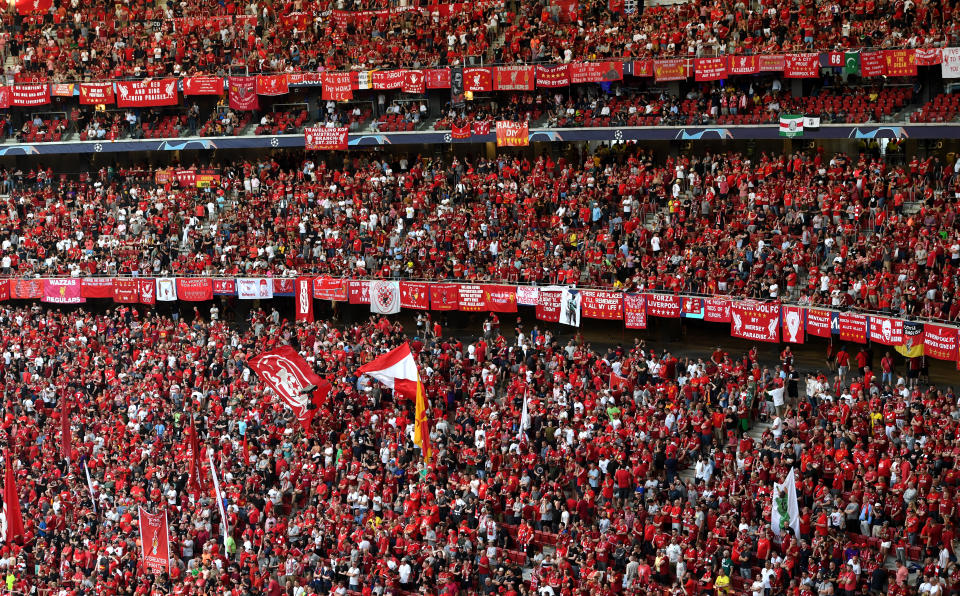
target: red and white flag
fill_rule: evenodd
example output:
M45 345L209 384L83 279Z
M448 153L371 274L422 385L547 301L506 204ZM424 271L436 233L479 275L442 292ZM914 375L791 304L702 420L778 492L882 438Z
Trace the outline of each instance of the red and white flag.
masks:
M22 542L25 536L23 520L13 467L9 452L5 449L5 478L3 500L3 508L6 524L3 539L5 543Z
M331 384L312 371L308 363L289 344L270 351L262 353L251 359L248 364L256 373L281 399L292 410L300 422L307 428L316 408L322 406L332 388ZM315 386L312 392L307 389L311 386Z
M214 490L214 496L218 505L221 518L221 524L223 536L224 552L227 553L227 540L229 533L228 519L226 515L225 506L225 501L220 486L219 479L217 475L213 455L213 451L211 448L207 453L212 481Z
M295 281L296 313L296 321L314 322L314 310L312 290L312 278L308 277L298 277Z
M170 563L169 552L169 537L166 513L152 514L142 507L139 507L139 525L144 567L154 573L168 572Z
M610 389L614 391L632 391L632 384L630 380L611 371L609 381Z
M421 449L425 460L429 462L431 454L427 400L416 362L410 349L409 343L405 342L402 346L380 356L357 370L358 375L366 374L391 389L396 395L415 402L415 434L414 441Z

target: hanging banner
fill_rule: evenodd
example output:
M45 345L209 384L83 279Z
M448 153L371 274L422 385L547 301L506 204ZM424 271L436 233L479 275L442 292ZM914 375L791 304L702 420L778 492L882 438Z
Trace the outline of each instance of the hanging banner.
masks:
M401 88L402 92L412 94L422 94L426 92L426 84L423 71L419 70L408 70L404 72L404 76Z
M282 296L283 297L294 297L294 280L290 278L279 278L275 277L273 280L273 293L274 297Z
M623 63L619 62L574 62L569 65L570 83L575 84L619 81L623 79Z
M32 107L50 104L50 88L48 84L43 83L41 84L21 84L13 85L10 89L10 105L17 107Z
M870 329L869 338L871 342L889 346L895 346L903 344L903 321L901 320L877 316L870 316L869 321Z
M529 146L529 128L528 122L518 123L507 121L496 121L496 144L498 147Z
M81 83L79 86L79 103L82 105L106 105L115 103L114 90L113 83Z
M803 54L789 54L785 56L784 75L785 78L814 78L819 76L820 65L819 62L819 54L815 53L805 53Z
M832 315L830 311L826 311L813 309L807 309L806 316L806 331L807 335L818 337L830 337L832 333L831 326Z
M327 300L343 302L348 301L348 295L352 299L353 291L353 284L355 283L358 289L363 288L362 294L368 298L363 302L355 302L351 299L350 303L356 303L369 304L369 283L361 281L355 282L350 282L349 287L345 279L336 278L332 278L324 276L313 279L312 286L312 292L313 298L320 300Z
M570 80L569 65L563 64L564 65L546 66L536 66L536 86L539 88L556 88L570 86Z
M564 288L561 293L560 304L560 317L559 322L569 326L580 327L581 315L582 297L580 291L573 288Z
M647 322L646 294L632 294L628 293L623 295L623 303L625 327L631 329L647 329Z
M210 278L177 278L176 283L176 292L179 300L194 302L208 301L213 299L213 280Z
M140 299L139 294L138 280L133 278L115 278L113 285L113 296L114 302L124 304L139 303Z
M335 150L344 151L348 149L349 144L348 127L339 127L329 128L323 125L319 125L311 127L305 127L304 132L305 150L316 150L331 151Z
M298 322L307 322L309 323L314 321L314 312L312 280L308 277L298 277L295 281L295 306L296 310L295 319Z
M941 360L956 361L958 353L957 347L958 333L956 328L930 324L924 324L924 351L925 355Z
M114 282L113 278L91 278L81 278L81 296L85 298L113 298L113 286Z
M169 537L166 513L152 514L141 506L139 510L139 529L144 567L154 574L169 573L170 564L169 549Z
M53 5L53 0L15 0L14 4L19 15L24 15L48 13Z
M352 281L348 281L349 301L350 304L370 304L369 289L369 283L362 281Z
M19 279L15 278L10 280L10 297L13 299L29 299L33 300L42 298L44 291L44 284L42 279Z
M535 306L539 304L539 296L540 288L533 286L516 286L516 297L518 305Z
M55 83L51 85L51 96L58 97L73 97L74 95L75 84L69 83Z
M890 50L884 51L885 64L887 76L894 77L902 76L913 77L917 75L917 68L915 50L911 49L902 49L898 50Z
M224 91L224 82L223 78L214 76L194 76L183 78L183 96L209 95L223 95Z
M493 86L495 91L533 91L536 84L536 68L533 66L505 66L494 68L493 79Z
M247 111L259 110L259 99L256 93L256 81L254 77L230 77L228 85L229 95L229 107L236 110Z
M469 139L471 136L471 127L469 123L462 125L452 124L451 129L451 138L456 140L460 140Z
M7 86L0 86L0 109L6 109L10 107L11 103L11 88Z
M481 121L479 122L474 122L472 128L472 134L475 136L482 136L490 134L490 121Z
M868 334L868 317L864 315L845 313L839 313L838 318L839 338L843 341L849 341L859 343L866 343Z
M861 52L860 57L860 77L878 77L885 75L885 62L883 52Z
M907 321L903 323L903 343L899 345L895 346L895 350L902 355L908 358L915 358L923 355L925 346L924 335L924 324L917 322Z
M785 70L785 55L774 55L762 54L758 56L758 68L760 72L777 72Z
M145 107L177 105L179 101L177 91L177 80L172 78L164 79L127 82L123 81L116 81L116 101L118 107Z
M425 82L427 89L447 89L451 87L451 83L450 68L442 68L440 69L434 69L425 71Z
M349 72L324 71L323 75L322 88L322 99L326 101L340 101L351 100L353 97L353 89Z
M697 297L683 297L681 303L681 318L700 319L704 319L704 299Z
M473 92L488 92L493 90L492 73L492 69L487 67L463 68L464 86L464 91Z
M237 292L238 298L243 300L260 299L273 299L273 289L272 284L268 278L237 278Z
M731 336L752 340L776 343L780 340L779 330L780 326L780 303L765 303L749 300L735 301L731 304Z
M728 63L727 59L724 55L723 57L699 58L694 60L695 81L704 81L723 80L727 78L728 70Z
M919 48L915 50L915 62L917 66L929 66L940 65L942 61L942 48Z
M288 87L319 87L322 83L322 73L318 72L308 72L306 73L291 73L287 74ZM359 77L359 72L355 71L351 71L352 75L355 74Z
M371 87L376 90L389 90L400 89L404 83L405 71L401 70L378 70L371 72Z
M541 289L539 293L539 299L536 308L536 319L550 322L559 322L561 317L562 299L563 289L551 290Z
M85 303L81 290L81 280L78 278L53 278L44 280L43 302L59 304L76 304Z
M665 318L680 318L681 314L681 299L677 296L662 294L647 294L646 298L647 310L647 314L651 316Z
M654 77L654 65L652 59L645 59L643 60L637 60L632 62L631 67L631 74L635 77Z
M6 301L10 299L10 284L8 279L0 279L0 301Z
M430 306L431 310L447 311L450 310L457 310L459 305L459 293L457 284L430 284Z
M482 285L470 284L458 284L458 310L468 312L478 312L487 310L485 295Z
M704 301L704 320L710 322L728 322L731 320L730 313L730 307L731 301L724 298L706 298Z
M156 302L156 280L153 278L139 278L137 281L137 287L139 302L144 305L154 305Z
M805 308L793 306L783 306L783 320L782 327L783 341L789 343L801 344L805 343L804 323Z
M277 75L256 75L256 95L273 96L283 95L289 93L289 84L286 73Z
M177 301L177 288L176 279L172 278L158 278L156 284L157 301L164 302Z
M488 310L492 312L505 313L517 312L517 297L516 286L506 285L484 285L483 289Z
M684 80L687 78L686 59L678 58L674 59L654 60L654 74L656 82L675 81Z
M400 297L400 304L402 308L409 308L423 310L429 310L429 284L420 282L407 282L401 281L399 285Z
M618 292L595 290L581 290L582 302L582 316L590 318L609 320L623 320L623 294Z
M236 281L235 279L214 279L212 284L213 288L213 295L235 296L237 294Z

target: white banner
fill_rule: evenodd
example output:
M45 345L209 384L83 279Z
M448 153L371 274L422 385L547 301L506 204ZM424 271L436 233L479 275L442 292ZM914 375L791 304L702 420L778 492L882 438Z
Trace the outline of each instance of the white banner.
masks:
M237 278L236 282L237 286L238 299L273 299L273 286L272 279L264 278Z
M539 304L539 288L534 286L517 286L516 295L517 304L521 305L536 306Z
M369 292L371 313L388 315L399 313L401 308L400 291L399 281L373 281L369 283Z
M177 296L176 282L175 278L157 278L157 301L177 301Z
M960 78L960 48L943 48L942 53L942 60L941 65L942 73L942 78L951 79Z
M565 288L562 293L561 298L561 302L560 323L571 326L580 327L582 297L581 293L576 289Z

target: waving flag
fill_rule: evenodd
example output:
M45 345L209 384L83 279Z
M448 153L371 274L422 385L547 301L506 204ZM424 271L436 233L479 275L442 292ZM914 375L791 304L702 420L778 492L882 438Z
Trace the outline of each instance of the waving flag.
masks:
M5 483L3 497L3 509L5 517L5 534L3 538L5 543L22 542L25 536L24 526L13 467L9 452L5 449Z
M188 443L190 460L189 463L189 477L187 485L190 492L194 495L202 494L207 489L201 470L201 465L200 442L192 414L188 431Z
M306 361L289 344L270 351L262 353L249 360L249 365L256 373L293 411L302 424L307 428L316 408L323 404L332 387L326 380L314 373Z
M800 536L799 510L796 492L795 473L792 467L783 484L774 483L773 489L771 513L771 528L777 536L781 536L787 528L793 528L795 538Z

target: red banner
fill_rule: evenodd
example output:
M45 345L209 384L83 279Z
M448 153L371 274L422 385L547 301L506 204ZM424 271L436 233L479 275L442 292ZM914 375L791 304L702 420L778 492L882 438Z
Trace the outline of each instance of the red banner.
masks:
M429 309L429 284L418 282L406 282L402 281L399 283L400 299L400 304L402 308L410 308L424 310Z
M623 294L623 304L625 327L631 329L647 329L646 295L642 294Z
M679 318L681 315L681 300L678 296L659 294L648 294L646 298L647 308L648 315L657 317L668 318Z
M45 105L50 103L50 88L48 84L45 83L41 84L18 84L11 87L10 106L31 107Z
M73 83L56 83L51 85L51 96L56 97L73 97L75 86Z
M577 62L569 64L570 80L571 84L606 82L619 81L623 79L623 63L619 62L597 62L593 63L581 62Z
M230 77L228 84L229 90L229 105L231 109L246 111L259 110L259 99L256 93L256 82L254 77Z
M7 86L0 86L0 108L5 109L10 107L11 103L11 88Z
M898 346L904 344L903 324L902 320L876 316L869 316L870 330L869 338L871 342L889 346Z
M632 75L635 77L650 77L654 76L654 71L653 60L649 59L633 61L632 66Z
M289 93L289 84L286 73L277 75L256 75L256 95L273 96L283 95Z
M704 301L704 320L710 322L727 322L731 321L730 310L731 301L724 298L706 298Z
M312 285L313 288L312 293L314 299L337 301L344 302L348 300L348 290L350 299L351 298L353 285L355 283L364 288L364 295L369 296L368 289L369 284L365 281L357 282L352 282L348 285L346 280L338 278L323 277L319 277L314 279ZM367 301L362 304L369 304L369 299Z
M371 88L378 90L387 90L400 89L404 83L405 71L401 70L379 70L371 72Z
M115 103L114 90L113 83L81 83L79 86L79 103L82 105L103 105Z
M426 87L429 89L449 89L451 85L451 77L449 68L443 68L439 69L427 70L425 73L425 77Z
M915 50L911 49L901 49L899 50L889 50L884 52L886 71L886 76L908 76L912 77L917 75L917 67Z
M757 55L741 56L729 56L728 69L730 75L740 75L755 74L760 71L759 59Z
M496 143L498 147L507 146L529 146L529 127L528 122L518 123L507 121L496 121Z
M866 316L862 315L847 313L839 313L838 318L839 338L843 341L850 341L858 343L866 343L868 335L868 320Z
M177 105L179 101L177 91L177 79L164 79L126 82L116 81L117 98L117 107L144 107Z
M656 82L685 80L687 77L686 60L681 58L674 59L654 60L654 74Z
M209 278L177 278L176 283L178 299L184 301L208 301L213 299L213 281Z
M762 72L770 72L785 71L785 57L782 55L758 55L758 69Z
M936 359L952 361L956 361L958 353L958 332L956 328L930 324L925 324L924 343L924 354Z
M156 301L156 281L152 278L140 278L138 281L138 285L139 303L146 305L154 305Z
M134 278L115 278L113 285L113 296L114 302L128 304L140 302L140 297L138 280Z
M534 66L506 66L494 68L493 82L494 90L499 91L530 91L534 90L536 82L536 70Z
M490 121L482 121L480 122L474 122L472 131L473 135L479 136L488 135L490 132Z
M113 298L113 288L114 282L113 278L83 278L81 281L81 295L85 298Z
M681 316L684 318L689 318L702 319L704 315L704 302L702 298L694 297L683 297L681 304Z
M13 299L40 299L43 295L43 280L37 279L10 279L10 297Z
M82 297L81 284L80 278L52 278L44 280L44 287L42 300L43 302L59 304L79 304L87 301Z
M20 15L24 15L45 13L49 12L53 4L53 0L16 0L15 4L17 11Z
M785 56L784 78L814 78L819 76L820 65L818 53L806 53L804 54L789 54Z
M731 303L731 336L758 341L778 343L780 338L779 330L780 326L780 303L767 303L745 300Z
M426 83L423 71L419 70L408 70L405 71L401 89L403 93L418 94L422 94L426 92Z
M183 96L206 95L222 95L224 91L224 82L221 77L211 76L196 76L192 77L185 77L183 80Z
M468 139L471 137L471 128L470 124L466 124L461 126L454 124L451 127L451 138L459 140Z
M487 310L486 297L482 286L474 284L458 284L458 310L468 312L479 312Z
M236 279L213 279L213 295L226 295L228 296L237 294Z
M311 277L298 277L295 281L295 321L309 322L314 322L313 285Z
M536 66L536 86L542 88L556 88L570 86L570 79L569 66L565 64L564 65L546 66Z
M876 77L885 75L885 60L882 52L861 52L860 57L860 77Z
M273 277L273 293L274 297L281 296L286 296L293 297L295 292L294 280L290 278Z
M474 67L463 69L464 85L464 90L471 92L487 92L493 90L492 77L492 69L485 67Z
M559 322L561 313L562 290L549 290L541 289L539 293L539 301L536 307L536 318L548 322Z
M517 312L517 305L516 286L508 285L484 285L483 289L488 310L492 312L508 313L513 312Z
M304 128L305 146L305 150L348 150L348 127L342 127L328 128L322 125Z
M581 304L581 312L583 317L609 320L622 320L624 315L623 300L623 294L619 292L592 290L581 290L582 301Z
M430 306L431 310L438 310L442 311L457 310L459 305L459 293L457 284L431 284L430 289Z
M8 279L0 279L0 301L6 301L10 299L10 284Z
M726 79L728 71L726 57L712 57L710 58L697 58L694 62L695 81L709 81Z
M170 562L169 551L169 534L166 513L152 514L142 507L139 507L139 529L142 548L143 563L146 570L154 574L169 573Z
M353 90L351 80L350 73L346 72L341 72L327 71L323 73L322 88L322 99L326 101L332 100L337 101L349 100L353 98Z
M830 337L832 332L831 329L831 321L832 315L830 311L825 311L812 309L808 309L806 313L806 331L807 335L819 337Z
M349 304L370 304L369 289L369 283L364 281L348 281L349 299Z
M940 65L942 62L942 49L938 48L921 48L915 50L915 62L917 66L927 66Z
M782 331L783 341L789 343L803 344L805 342L804 323L804 310L802 307L790 306L783 306L783 316Z

